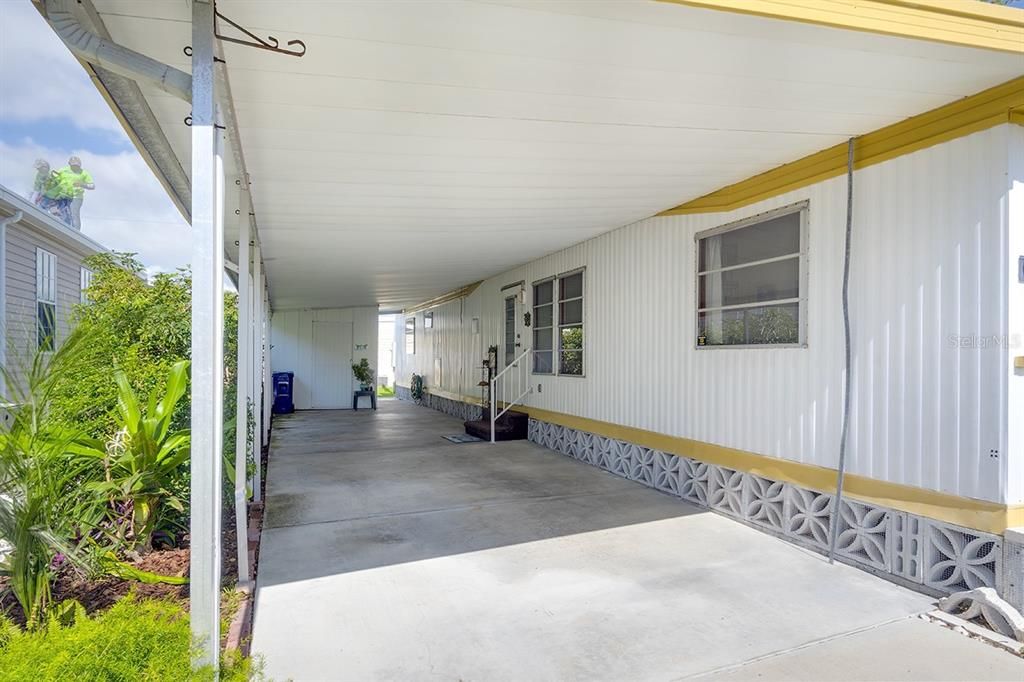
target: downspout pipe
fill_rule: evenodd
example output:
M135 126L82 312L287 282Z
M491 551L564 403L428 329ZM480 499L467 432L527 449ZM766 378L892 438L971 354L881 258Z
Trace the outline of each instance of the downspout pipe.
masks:
M130 79L149 84L173 96L188 102L192 100L192 78L190 74L112 42L86 29L75 15L75 0L45 0L46 17L54 30L71 52L78 58Z
M0 366L6 367L6 360L7 340L6 331L7 327L6 300L7 263L6 252L6 232L8 224L15 224L23 218L22 210L16 210L12 216L5 218L0 218Z
M845 477L851 404L852 372L852 346L849 298L854 199L854 171L856 138L849 138L848 143L847 166L847 195L844 264L842 286L842 311L844 326L844 359L845 375L842 419L835 494L832 501L830 524L828 558L830 564L834 562L840 526L844 480Z

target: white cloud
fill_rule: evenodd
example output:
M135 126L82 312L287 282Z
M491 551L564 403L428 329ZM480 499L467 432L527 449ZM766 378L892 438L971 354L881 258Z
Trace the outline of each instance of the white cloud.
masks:
M0 81L4 84L0 101L0 121L31 125L39 139L0 139L0 183L20 194L27 195L34 175L33 160L46 158L54 168L61 168L72 153L79 155L96 182L96 189L87 193L82 210L83 232L110 249L135 252L151 272L172 271L189 263L189 228L143 160L127 142L127 136L80 64L76 61L28 1L0 0ZM103 135L114 132L118 144L104 144ZM97 149L81 148L97 144Z
M30 3L26 1L1 0L0 5L0 23L3 27L3 39L0 48L0 80L3 84L3 95L0 99L0 118L21 122L66 116L78 127L85 129L94 128L113 132L124 139L124 133L105 102L80 66Z
M109 155L95 154L83 149L52 149L26 140L13 146L0 141L0 182L18 194L28 195L34 175L33 163L36 158L46 158L54 168L61 168L73 152L82 158L83 166L94 178L96 189L86 193L82 211L83 232L107 247L115 250L137 252L141 261L152 271L172 271L188 263L190 245L189 228L147 166L135 151Z

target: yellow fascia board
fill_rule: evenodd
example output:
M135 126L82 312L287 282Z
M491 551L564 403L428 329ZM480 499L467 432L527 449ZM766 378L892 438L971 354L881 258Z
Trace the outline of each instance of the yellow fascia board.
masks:
M1008 122L1020 123L1024 116L1024 76L976 94L857 137L854 166L860 169ZM697 198L657 214L663 216L729 211L844 174L847 162L847 146L845 142Z
M482 280L428 300L423 302L409 308L403 309L403 314L412 314L436 307L450 301L469 296L482 284Z
M984 49L1024 54L1024 19L1021 11L972 0L931 0L927 2L908 0L658 0L662 2L825 26L836 28Z
M517 404L514 409L527 413L532 418L680 456L827 493L835 493L836 471L828 468L759 454L686 438L678 437ZM846 497L989 533L1002 534L1009 527L1024 525L1024 506L1003 504L963 497L847 473L842 494Z

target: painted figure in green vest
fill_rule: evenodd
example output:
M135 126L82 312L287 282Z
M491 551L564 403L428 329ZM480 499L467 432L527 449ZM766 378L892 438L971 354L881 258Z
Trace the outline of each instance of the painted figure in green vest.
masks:
M76 156L71 156L68 161L68 165L59 172L63 183L71 188L72 196L70 207L72 226L76 229L81 229L81 208L86 190L95 190L93 179L89 172L83 169L81 159Z
M69 225L73 224L70 207L73 198L74 188L59 172L51 170L49 163L43 159L38 159L35 163L36 174L33 185L32 200L39 208Z

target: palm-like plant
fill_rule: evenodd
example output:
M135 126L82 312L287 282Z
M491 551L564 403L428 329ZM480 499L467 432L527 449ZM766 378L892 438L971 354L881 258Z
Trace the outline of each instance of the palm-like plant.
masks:
M172 491L172 482L190 455L190 434L188 430L170 431L177 404L185 394L188 383L188 361L178 361L170 370L161 395L159 389L152 391L144 410L140 404L124 372L117 369L114 377L118 390L118 431L108 442L81 437L72 449L82 458L103 464L104 480L91 482L88 487L107 498L110 526L117 542L128 544L133 551L142 551L149 547L164 508L169 507L179 511L183 510L183 503Z
M56 425L47 416L57 381L64 371L78 361L87 342L80 334L73 334L53 353L36 353L28 367L16 372L4 367L2 372L7 388L4 404L11 421L0 433L0 540L8 546L0 551L0 574L10 577L10 588L23 609L30 628L41 622L51 598L50 584L57 567L65 562L84 567L90 562L82 547L92 526L98 518L101 509L93 497L83 492L81 482L87 475L87 467L70 454L71 446L78 434Z

